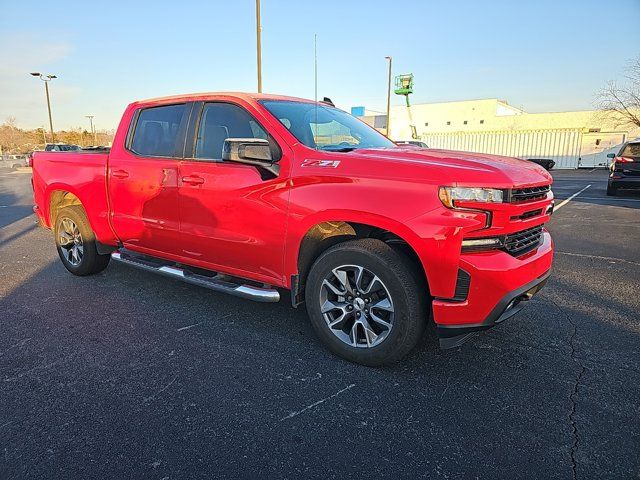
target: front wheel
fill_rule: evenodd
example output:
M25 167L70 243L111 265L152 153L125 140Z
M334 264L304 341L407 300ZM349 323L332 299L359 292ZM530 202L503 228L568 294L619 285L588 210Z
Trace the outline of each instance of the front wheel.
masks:
M612 186L613 185L609 184L607 186L606 194L609 196L616 196L617 194L617 188Z
M97 252L95 236L90 226L83 209L77 205L73 205L61 209L56 218L54 229L57 249L60 259L67 270L75 275L84 276L100 272L106 268L110 259L110 255L102 255Z
M422 335L428 319L426 304L428 296L426 285L420 274L406 257L381 241L373 239L363 239L350 241L333 246L322 254L313 265L306 282L305 299L312 325L323 343L334 353L350 361L370 366L378 366L399 360L415 347Z

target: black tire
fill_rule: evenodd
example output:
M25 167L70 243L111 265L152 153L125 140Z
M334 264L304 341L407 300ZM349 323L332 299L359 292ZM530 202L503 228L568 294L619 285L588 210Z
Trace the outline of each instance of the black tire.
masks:
M97 252L95 236L86 217L86 215L82 207L77 205L73 205L62 208L58 213L56 217L54 230L56 245L59 256L66 269L74 275L83 276L94 274L103 270L108 266L110 259L110 255L102 255ZM82 255L77 264L72 263L76 258L70 258L69 249L63 245L63 235L66 234L64 225L70 225L66 220L69 220L76 225L80 235L82 250Z
M613 187L610 183L609 185L608 183L606 192L607 196L616 196L617 194L617 188Z
M305 299L309 316L314 329L322 342L331 352L350 361L369 366L380 366L398 361L411 351L421 339L428 321L427 301L429 297L427 286L421 275L407 257L376 238L347 241L334 246L323 252L313 265L307 278L305 290ZM333 333L321 310L321 292L323 281L330 276L333 269L344 265L357 265L363 267L380 278L391 297L395 311L392 326L385 337L379 344L365 347L358 347L347 344Z

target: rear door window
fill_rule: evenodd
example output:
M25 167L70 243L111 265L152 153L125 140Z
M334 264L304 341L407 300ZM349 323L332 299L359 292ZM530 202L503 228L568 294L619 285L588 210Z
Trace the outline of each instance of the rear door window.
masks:
M138 116L130 148L135 153L142 156L159 157L182 157L183 151L183 132L187 111L186 104L171 105L148 108L141 110Z

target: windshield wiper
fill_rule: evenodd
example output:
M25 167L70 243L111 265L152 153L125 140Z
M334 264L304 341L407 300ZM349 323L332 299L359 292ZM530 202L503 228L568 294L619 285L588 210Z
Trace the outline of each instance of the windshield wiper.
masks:
M337 152L349 152L357 149L359 147L340 147L334 148L328 147L324 147L320 149L324 151Z

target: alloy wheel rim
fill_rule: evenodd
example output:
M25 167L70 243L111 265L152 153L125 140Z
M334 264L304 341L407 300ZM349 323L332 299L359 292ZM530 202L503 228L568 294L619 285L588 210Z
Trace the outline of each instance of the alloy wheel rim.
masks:
M66 261L73 266L77 266L81 263L83 256L83 239L78 227L73 220L64 217L61 222L58 234L58 240Z
M332 270L323 280L319 298L321 312L326 323L332 333L344 343L352 347L361 348L371 348L376 346L386 339L392 329L395 315L393 301L388 289L379 277L369 270L359 265L342 265Z

